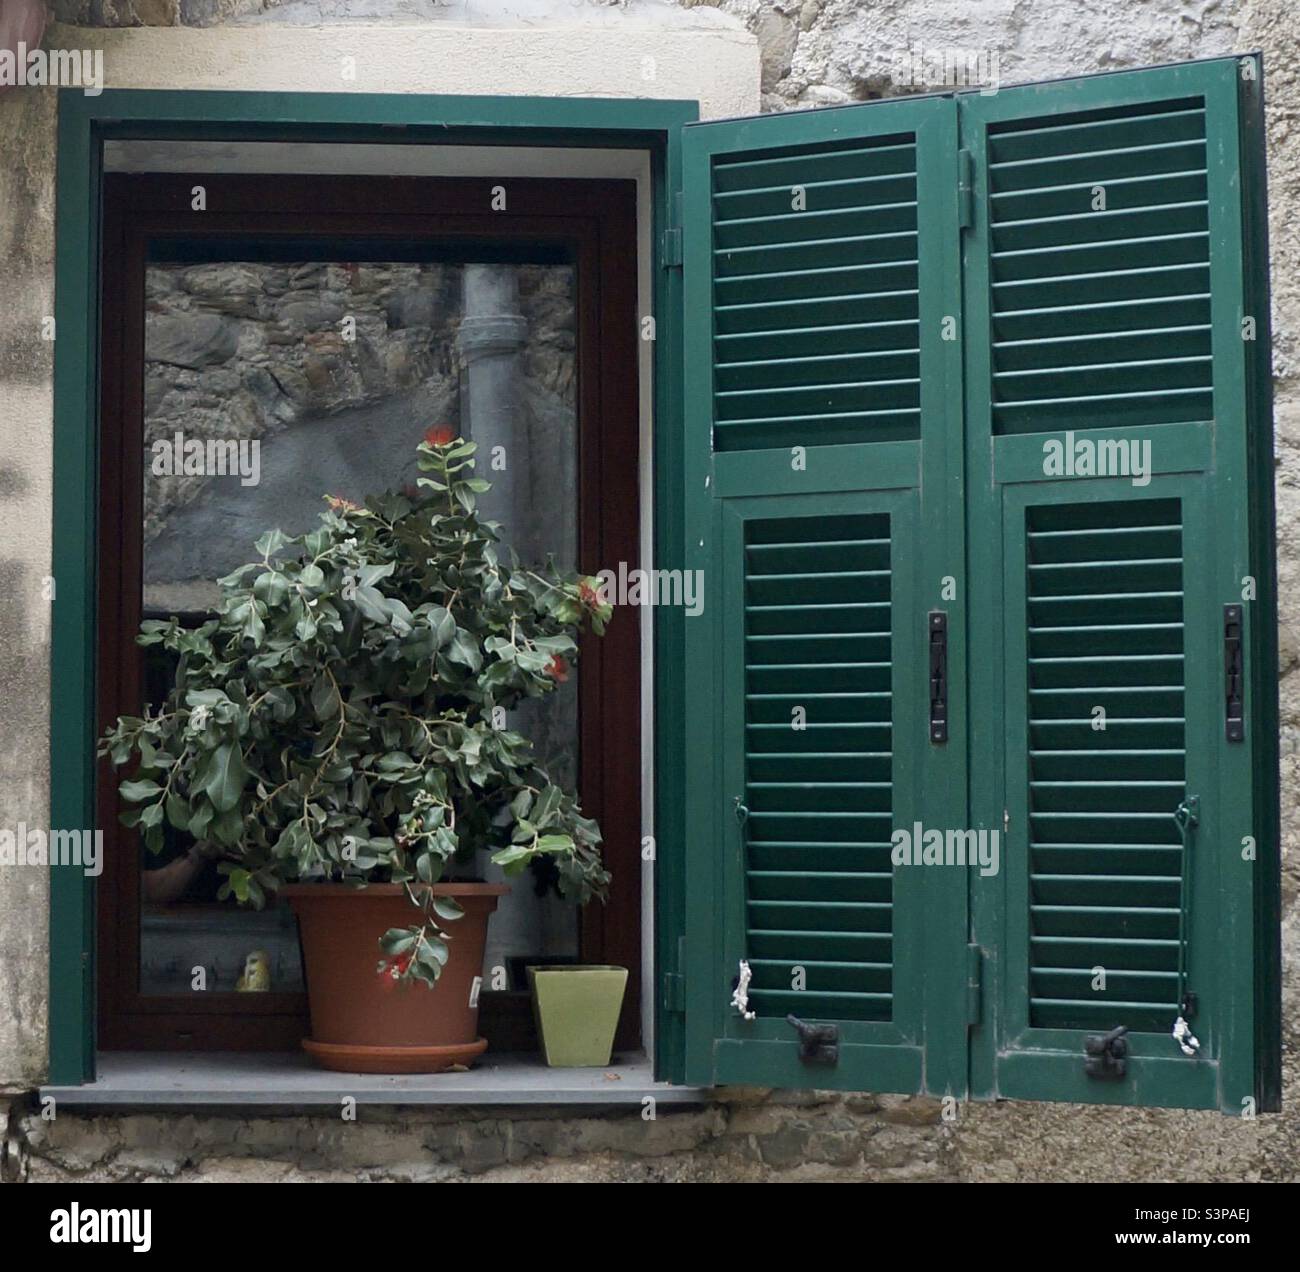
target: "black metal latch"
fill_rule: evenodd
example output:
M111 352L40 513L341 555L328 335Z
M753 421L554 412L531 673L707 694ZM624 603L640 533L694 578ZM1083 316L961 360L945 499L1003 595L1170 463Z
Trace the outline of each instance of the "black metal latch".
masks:
M804 1062L834 1064L838 1062L839 1029L835 1024L810 1024L791 1014L786 1019L798 1032L801 1045L800 1056Z
M1128 1048L1125 1036L1128 1030L1126 1026L1119 1026L1103 1035L1090 1035L1085 1038L1085 1072L1088 1077L1105 1080L1119 1080L1126 1075Z
M931 610L928 617L929 655L929 692L930 710L929 735L931 743L946 743L948 739L948 684L947 645L948 633L947 612L940 610Z
M1227 741L1244 742L1243 625L1243 607L1239 604L1224 605L1225 728Z

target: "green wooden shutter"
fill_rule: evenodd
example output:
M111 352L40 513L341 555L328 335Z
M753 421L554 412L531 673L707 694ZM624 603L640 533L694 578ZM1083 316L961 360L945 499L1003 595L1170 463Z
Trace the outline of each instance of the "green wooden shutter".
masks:
M966 885L957 873L893 872L890 832L926 816L937 826L965 824L964 747L959 733L943 746L928 743L927 612L944 607L942 579L962 580L955 106L937 99L689 127L684 140L688 564L705 572L705 613L687 619L687 1078L694 1081L962 1093L965 1085ZM789 1015L836 1031L835 1058L806 1059ZM752 971L749 1021L729 1003L741 959ZM948 651L956 685L964 656L959 623Z
M1260 65L1251 57L1031 86L688 127L684 140L685 520L688 565L705 572L706 612L686 620L686 1035L688 1080L897 1090L1263 1111L1277 1106L1280 1050L1276 635ZM892 866L889 835L916 826L1001 837L998 871ZM947 616L948 741L929 736L931 612ZM804 1058L787 1014L835 1029L837 1057ZM749 964L751 1021L728 1004L740 960ZM1122 1074L1089 1040L1125 1030ZM1181 1013L1200 1045L1188 1056L1170 1032Z
M1269 826L1277 757L1260 627L1271 625L1271 512L1252 462L1253 433L1268 430L1250 386L1260 367L1241 322L1252 316L1267 350L1267 323L1250 286L1242 137L1259 66L1249 58L1122 74L961 99L962 145L970 151L977 198L963 265L970 339L966 371L969 512L973 547L972 630L989 632L985 676L972 683L972 809L977 825L1005 825L1004 870L996 879L972 878L974 939L990 953L994 993L972 1048L972 1084L976 1094L1195 1107L1266 1108L1276 1101L1269 998L1278 992L1256 969L1272 963L1267 898L1276 869L1276 832ZM1229 741L1225 720L1225 606L1238 606L1247 666L1242 741ZM1087 1075L1085 1040L1125 1027L1125 1074ZM1201 1046L1189 1057L1170 1034L1181 1012ZM1149 446L1152 474L1134 481L1121 464ZM1049 461L1046 445L1071 454L1068 468Z

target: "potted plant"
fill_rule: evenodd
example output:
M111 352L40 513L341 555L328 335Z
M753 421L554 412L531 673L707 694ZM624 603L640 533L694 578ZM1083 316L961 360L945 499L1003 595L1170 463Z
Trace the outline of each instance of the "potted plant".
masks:
M576 632L585 621L599 634L611 613L591 580L503 560L495 525L479 519L475 499L489 484L471 475L475 446L433 429L419 448L420 479L414 488L367 499L364 507L333 497L316 530L294 538L272 529L255 544L259 559L224 578L218 614L192 631L173 620L144 622L139 643L163 646L179 658L175 687L157 710L118 720L101 745L116 765L138 762L120 792L133 807L123 817L158 852L167 823L221 853L222 895L260 908L273 892L288 895L300 921L313 1031L303 1045L327 1068L369 1072L428 1072L466 1061L487 1046L477 1035L477 1003L487 919L504 887L464 879L482 850L510 876L544 855L553 859L562 893L582 903L607 891L598 827L539 765L528 740L505 725L512 706L552 691L577 655Z

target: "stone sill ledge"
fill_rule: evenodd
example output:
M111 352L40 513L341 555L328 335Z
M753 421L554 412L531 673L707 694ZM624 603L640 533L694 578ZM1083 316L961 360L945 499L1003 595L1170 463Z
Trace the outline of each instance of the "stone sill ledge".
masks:
M294 1053L217 1053L109 1052L98 1055L96 1082L75 1086L43 1085L40 1095L54 1097L56 1105L146 1109L173 1107L275 1107L293 1110L312 1105L337 1109L346 1096L360 1105L639 1106L647 1095L662 1103L699 1104L709 1100L708 1090L653 1081L651 1065L643 1052L617 1054L606 1069L550 1069L534 1055L505 1053L489 1057L468 1072L427 1075L350 1075L317 1069L307 1057Z

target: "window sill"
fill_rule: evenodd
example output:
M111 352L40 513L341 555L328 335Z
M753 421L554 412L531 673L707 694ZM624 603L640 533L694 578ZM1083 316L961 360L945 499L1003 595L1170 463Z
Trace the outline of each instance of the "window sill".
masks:
M52 1096L58 1105L128 1108L252 1106L299 1108L306 1106L337 1107L344 1096L354 1098L358 1105L639 1105L647 1095L663 1103L698 1104L708 1100L708 1090L653 1081L651 1064L643 1051L617 1054L606 1068L550 1069L533 1054L498 1053L466 1072L423 1075L354 1075L320 1070L304 1055L293 1053L225 1053L109 1052L98 1055L96 1082L82 1085L41 1087L41 1097Z

